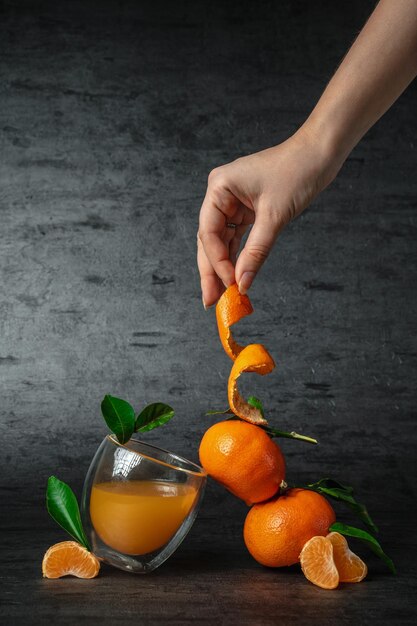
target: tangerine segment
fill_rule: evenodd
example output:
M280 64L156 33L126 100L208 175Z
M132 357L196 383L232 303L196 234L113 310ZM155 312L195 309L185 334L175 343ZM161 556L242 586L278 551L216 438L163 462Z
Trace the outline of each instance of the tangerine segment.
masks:
M219 336L224 349L227 355L234 361L244 347L239 345L233 338L230 329L230 327L241 319L253 313L253 308L248 296L240 294L237 284L235 283L227 288L220 298L216 306L216 314Z
M98 560L94 555L81 545L74 541L63 541L55 544L48 549L44 556L42 564L42 572L44 577L54 579L68 575L72 575L79 578L88 579L94 578L98 575L100 568L100 564Z
M349 549L347 540L344 536L336 532L332 532L327 535L327 539L332 543L334 560L337 570L338 570L340 582L348 582L352 583L361 581L366 577L368 569L365 563L354 553Z
M335 589L339 583L339 574L334 561L333 548L332 542L326 537L320 536L316 536L307 541L300 554L300 561L302 570L306 578L314 584L324 589Z
M274 369L275 364L271 356L264 346L260 344L251 344L242 349L234 363L229 377L228 386L228 399L230 408L234 414L242 419L255 424L267 424L259 409L252 406L243 399L237 388L237 380L243 372L253 372L262 375L270 373Z

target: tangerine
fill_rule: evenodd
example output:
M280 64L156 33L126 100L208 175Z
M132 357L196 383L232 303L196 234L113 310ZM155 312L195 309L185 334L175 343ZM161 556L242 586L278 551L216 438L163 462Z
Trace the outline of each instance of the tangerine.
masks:
M244 540L247 548L253 557L260 563L266 566L275 567L289 566L298 562L300 553L307 541L317 535L326 536L330 525L335 522L336 517L333 509L325 498L317 493L306 489L294 488L288 490L277 498L253 506L247 515L244 526Z
M259 427L240 420L228 420L215 424L207 430L202 439L199 450L200 462L208 474L249 505L269 499L277 493L281 483L285 477L285 462L284 457L278 445Z

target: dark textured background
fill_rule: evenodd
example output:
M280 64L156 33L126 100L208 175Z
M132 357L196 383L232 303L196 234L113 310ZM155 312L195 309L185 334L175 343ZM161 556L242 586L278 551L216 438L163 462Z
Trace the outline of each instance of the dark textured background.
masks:
M290 483L329 475L354 485L381 527L381 538L400 569L394 580L372 554L355 545L371 566L368 582L328 594L308 584L295 568L278 572L261 568L247 554L240 535L246 507L211 483L197 524L177 554L152 576L136 578L108 568L97 581L41 581L40 562L46 546L65 537L46 515L43 498L47 475L55 473L79 491L90 459L106 430L98 407L104 392L122 396L138 407L155 399L171 403L178 413L175 422L146 436L150 441L196 460L199 439L211 420L203 415L208 408L224 408L230 363L217 338L214 313L202 310L195 258L196 226L207 175L211 167L284 140L302 123L373 6L372 1L188 2L16 2L0 1L0 138L0 238L1 516L3 565L0 580L3 623L83 623L140 621L145 624L226 623L269 624L309 621L322 624L415 623L415 556L417 323L416 176L417 89L415 83L355 149L336 181L282 236L251 292L256 314L241 323L237 334L243 342L264 341L277 361L277 370L267 378L246 376L241 389L262 396L272 424L319 437L319 448L284 440Z

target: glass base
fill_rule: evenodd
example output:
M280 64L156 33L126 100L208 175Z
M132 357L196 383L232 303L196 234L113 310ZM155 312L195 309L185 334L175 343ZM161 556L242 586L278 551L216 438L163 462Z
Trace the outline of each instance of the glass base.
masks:
M133 557L119 553L117 553L110 548L106 549L99 549L94 552L99 559L112 566L122 570L137 574L145 574L154 570L158 565L154 565L152 561L149 561L147 557L144 557L144 561L140 561L140 557Z

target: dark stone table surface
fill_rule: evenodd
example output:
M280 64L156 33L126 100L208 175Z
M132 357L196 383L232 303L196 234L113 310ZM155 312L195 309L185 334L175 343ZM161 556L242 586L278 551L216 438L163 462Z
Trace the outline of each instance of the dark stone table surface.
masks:
M98 407L105 392L124 397L138 407L156 400L172 403L178 415L170 425L148 434L147 440L197 461L198 441L213 418L203 417L207 409L224 408L230 364L217 339L213 309L206 313L201 306L195 251L196 224L208 172L214 166L284 140L303 122L375 3L371 1L188 2L3 0L0 4L0 264L0 422L2 445L0 458L1 624L188 624L416 624L416 559L417 203L417 89L414 83L355 149L336 180L299 219L285 230L252 291L255 313L236 330L242 342L264 341L278 363L271 377L244 377L242 391L262 397L272 425L317 436L319 447L283 440L288 482L293 484L331 476L354 486L380 526L380 539L399 569L395 578L367 548L351 543L370 566L367 581L328 593L307 583L297 567L276 571L260 567L247 553L241 536L246 507L210 481L198 521L176 554L154 574L136 577L105 567L97 580L42 580L40 566L45 548L66 537L44 511L46 478L52 473L71 484L78 495L91 457L106 431ZM338 518L351 522L353 518L338 506Z

